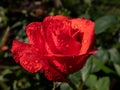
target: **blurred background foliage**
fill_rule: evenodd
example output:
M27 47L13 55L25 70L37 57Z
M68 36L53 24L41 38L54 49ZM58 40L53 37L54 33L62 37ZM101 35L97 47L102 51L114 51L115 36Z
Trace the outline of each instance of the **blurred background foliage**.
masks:
M27 72L14 62L10 50L13 39L18 39L22 41L27 41L27 38L24 29L27 24L33 21L42 21L46 16L50 15L63 14L63 15L75 18L78 17L82 17L90 19L94 21L95 21L96 44L95 47L98 48L98 52L94 55L89 58L86 64L83 69L71 75L70 76L71 81L80 89L78 90L120 90L120 1L118 0L1 0L0 3L0 90L72 90L72 88L66 83L60 83L60 82L56 84L52 82L47 80L44 76L44 74L39 72L40 73L32 74Z

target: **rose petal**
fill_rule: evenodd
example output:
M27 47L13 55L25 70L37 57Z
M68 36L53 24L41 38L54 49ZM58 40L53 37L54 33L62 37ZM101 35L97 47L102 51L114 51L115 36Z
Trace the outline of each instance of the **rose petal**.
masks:
M45 31L46 32L51 32L55 34L56 35L58 35L62 33L70 35L70 32L72 28L71 27L71 23L67 17L63 16L59 15L61 16L57 15L59 16L49 16L44 19L43 24ZM47 37L47 34L46 35Z
M58 56L48 57L49 58L49 62L50 60L52 64L53 63L54 66L55 64L56 69L63 73L64 74L70 74L75 72L81 69L84 65L87 59L90 55L82 55L80 56L68 56L70 57L66 56L62 57Z
M51 53L52 52L55 54L71 55L75 55L79 54L81 46L79 42L75 41L71 36L71 30L72 30L71 26L70 21L67 20L69 19L63 20L61 22L61 18L59 21L59 18L55 18L60 16L52 16L50 17L46 17L48 18L44 20L44 26L46 37L47 44L49 48L49 52L51 49Z
M64 34L57 36L56 37L53 33L51 36L50 34L48 41L47 39L49 49L47 50L49 53L50 49L54 54L69 55L69 56L72 55L70 56L76 55L74 56L79 55L80 50L81 46L79 42L75 41L74 39L69 36Z
M68 17L61 15L57 15L55 16L47 16L44 20L44 22L51 20L49 19L60 20L67 20L68 18Z
M41 54L40 54L38 49L33 46L32 46L28 44L23 43L16 40L14 40L13 43L11 51L16 62L18 63L20 60L20 64L28 71L31 72L35 72L41 69L42 69L42 65L41 60L42 62L41 56L42 58Z
M74 39L69 36L65 34L62 34L58 36L53 35L53 39L57 49L59 50L59 54L64 55L69 55L74 56L75 54L75 56L79 54L81 46L79 42L75 41Z
M24 53L22 57L20 59L20 63L24 69L28 71L33 73L38 71L41 70L42 70L42 63L41 62L43 58L40 57L40 56L33 52L33 50L31 50L29 51Z
M40 47L44 47L44 38L43 34L44 36L43 30L42 23L38 22L34 22L30 23L30 24L26 26L26 31L30 44L32 44L36 46L42 48Z
M45 72L45 76L46 76L48 80L57 81L59 81L62 82L60 81L65 82L66 80L66 79L65 75L58 70L57 69L53 63L52 65L52 61L51 63L50 58L47 58L44 63L45 67L44 65Z
M78 18L80 19L71 19L72 24L72 28L74 29L78 29L80 31L81 35L81 37L80 35L82 42L81 40L82 47L81 45L80 55L85 54L93 49L93 45L95 41L94 26L94 22L91 21L83 18Z
M26 27L26 31L30 44L26 44L18 41L13 41L13 45L11 50L13 54L13 56L16 62L19 62L20 60L20 63L24 69L25 68L28 71L34 73L32 72L36 72L40 70L44 72L48 80L57 81L66 81L66 76L77 71L83 67L87 59L90 55L94 53L93 45L94 43L95 38L94 33L94 24L92 21L85 19L81 18L77 19L70 19L66 17L61 15L56 15L58 16L49 16L44 19L43 23L38 22L34 22L30 24Z
M23 55L24 51L30 47L30 45L20 42L16 40L14 40L12 44L12 46L11 50L14 60L18 63L20 59L21 56Z

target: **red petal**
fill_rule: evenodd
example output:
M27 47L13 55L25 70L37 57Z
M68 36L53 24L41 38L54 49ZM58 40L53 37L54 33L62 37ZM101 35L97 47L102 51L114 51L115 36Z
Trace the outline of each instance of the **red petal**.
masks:
M58 56L48 57L49 58L49 62L50 60L53 65L51 66L55 65L56 69L63 73L64 74L70 74L75 72L81 69L84 65L87 59L90 55L83 55L79 56L71 56L67 57L69 56L62 57Z
M59 50L59 53L58 54L64 55L68 55L71 56L69 55L73 56L75 55L75 56L79 54L81 46L79 42L75 41L74 39L69 36L65 34L60 34L62 35L54 36L53 34L53 38L51 39L53 39L57 49Z
M23 54L25 49L27 49L31 46L30 45L20 42L16 40L13 41L13 42L11 51L13 55L14 60L18 63L20 59L20 58Z
M55 16L47 16L44 20L44 22L51 20L49 19L60 20L67 20L68 18L68 17L61 15L57 15Z
M65 18L65 21L63 15L62 17L61 15L62 19L60 18L56 18L60 16L52 16L50 17L46 17L48 18L44 20L44 27L46 36L46 40L49 48L49 50L55 54L71 55L75 55L79 54L80 49L81 47L80 43L74 40L71 36L71 30L72 30L71 26L70 21L67 21L69 20Z
M30 72L35 72L41 69L42 67L42 62L41 64L42 59L40 58L43 56L39 56L42 54L40 54L38 49L28 44L23 43L16 40L14 40L13 43L11 51L16 62L19 62L20 60L21 65L27 70Z
M44 45L44 40L43 36L44 38L43 34L44 36L42 25L42 23L38 22L34 22L30 23L30 24L26 26L26 31L30 44L32 44L38 47L43 47Z
M25 52L25 54L23 54L23 55L20 59L20 63L24 69L26 69L28 71L34 73L32 72L36 72L42 69L42 63L41 62L43 58L41 58L38 54L37 56L37 52L36 54L33 50L29 50L31 51Z
M86 19L80 18L78 19L71 19L72 24L72 28L75 29L76 28L80 31L81 35L80 37L82 41L81 40L82 47L81 45L80 55L85 54L91 50L89 49L93 49L93 45L95 41L94 26L94 22L91 21Z
M81 46L79 42L75 41L74 39L69 36L64 34L56 36L53 34L51 35L49 35L49 39L47 40L48 44L48 46L54 54L69 55L69 56L72 55L76 55L74 56L79 55L80 50ZM47 51L49 51L48 49Z
M71 28L72 30L71 25L71 23L67 17L60 15L56 15L58 16L49 16L44 19L43 23L45 31L46 32L51 32L57 35L62 34L60 33L65 33L69 35L70 33Z
M66 79L65 75L58 70L57 69L55 66L55 64L54 66L50 60L49 62L50 58L49 58L44 61L45 67L44 65L45 72L45 76L46 76L48 80L55 81L63 81L61 82L66 81Z

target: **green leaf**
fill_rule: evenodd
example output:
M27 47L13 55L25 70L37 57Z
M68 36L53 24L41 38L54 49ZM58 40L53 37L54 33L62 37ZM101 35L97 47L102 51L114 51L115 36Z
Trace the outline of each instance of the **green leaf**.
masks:
M109 59L109 52L106 50L100 47L96 53L97 54L92 55L95 56L93 57L99 59L102 63L106 63Z
M17 22L11 26L11 29L13 29L23 24L23 22L19 21Z
M91 5L92 1L93 0L84 0L85 3L89 5Z
M0 16L0 28L1 28L7 25L8 19L6 16Z
M91 89L89 90L94 90L96 82L97 82L97 76L93 75L89 75L88 79L86 80L85 85L89 87Z
M97 52L95 52L97 53L92 56L92 59L96 59L102 63L103 64L105 64L109 59L109 55L108 51L102 48L99 48ZM94 64L93 64L92 68L92 72L98 72L100 69L100 67L99 67Z
M103 32L113 25L115 25L118 21L116 17L112 15L107 15L102 17L101 17L96 20L95 21L95 33L98 34L102 33Z
M120 76L120 65L116 64L114 64L115 69L118 75Z
M92 57L90 57L87 61L85 65L81 70L81 74L83 82L84 80L85 82L88 77L90 72L91 72L92 64L92 59L91 61Z
M0 16L5 16L6 12L6 9L0 6Z
M0 7L0 28L6 26L7 25L8 19L6 15L5 16L6 12L6 9L2 7Z
M110 82L110 81L109 77L103 77L98 80L97 81L97 76L93 75L89 75L89 76L86 82L85 81L85 85L89 87L90 89L91 90L109 90Z
M116 48L111 48L110 50L109 48L110 59L112 62L120 65L120 54Z
M102 78L101 78L97 81L99 82L96 82L95 86L96 90L109 90L110 82L110 81L109 77L104 77Z
M81 76L81 71L79 69L79 71L70 75L69 76L70 79L72 83L74 83L76 86L80 84Z
M1 74L1 75L5 76L3 75L11 74L13 72L9 69L6 69L2 71Z
M98 60L94 59L93 58L93 62L102 70L106 73L110 73L115 74L115 72L113 70L106 66Z
M61 87L60 85L60 90L72 90L70 86L66 83L62 83Z

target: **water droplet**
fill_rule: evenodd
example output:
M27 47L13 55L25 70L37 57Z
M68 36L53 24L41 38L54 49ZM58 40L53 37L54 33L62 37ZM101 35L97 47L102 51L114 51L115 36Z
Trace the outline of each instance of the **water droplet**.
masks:
M60 39L56 40L59 42L60 42Z
M78 29L78 26L76 25L75 24L74 29Z
M60 35L62 32L62 30L56 30L55 33L56 35Z
M37 64L36 63L35 68L39 68L39 66L41 65Z
M38 63L38 60L35 60L35 63Z
M61 42L64 42L64 40L61 40Z
M24 61L25 66L27 64L29 63L26 61Z
M69 46L69 44L66 44L67 49Z
M70 68L72 68L71 64L69 67Z
M53 23L49 22L50 25Z
M88 41L89 40L84 40L84 43L87 43Z

